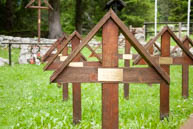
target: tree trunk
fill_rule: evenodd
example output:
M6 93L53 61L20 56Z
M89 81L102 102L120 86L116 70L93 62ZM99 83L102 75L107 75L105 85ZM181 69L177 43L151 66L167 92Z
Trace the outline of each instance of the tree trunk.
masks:
M81 34L82 34L82 16L83 12L82 5L82 0L76 0L76 8L75 12L76 10L75 21L76 30Z
M5 27L7 30L8 31L9 31L13 28L14 24L14 12L15 0L6 0L6 20Z
M49 38L57 38L61 37L63 33L62 31L62 27L60 21L60 0L49 0L49 2L54 9L55 10L49 10L48 18L49 22Z

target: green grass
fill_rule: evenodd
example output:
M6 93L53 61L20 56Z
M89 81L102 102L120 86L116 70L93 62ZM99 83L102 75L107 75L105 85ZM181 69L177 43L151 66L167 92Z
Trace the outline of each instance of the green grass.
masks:
M0 129L7 129L11 128L18 129L54 129L52 128L61 129L101 129L101 88L100 84L82 84L82 122L78 125L72 125L72 89L70 83L69 90L69 100L65 102L62 101L62 89L57 87L56 84L49 84L49 78L52 72L43 72L43 65L38 66L34 65L17 65L18 50L14 50L13 60L16 64L12 67L6 66L0 68ZM185 100L181 97L181 66L172 66L171 69L170 101L170 116L168 120L159 121L159 85L154 85L150 87L144 84L131 84L130 93L130 99L126 101L123 97L123 85L119 84L119 125L120 129L178 129L193 111L193 69L191 65L190 70L190 79L189 83L190 87L189 92L190 96L189 99ZM7 50L0 50L0 57L7 57Z

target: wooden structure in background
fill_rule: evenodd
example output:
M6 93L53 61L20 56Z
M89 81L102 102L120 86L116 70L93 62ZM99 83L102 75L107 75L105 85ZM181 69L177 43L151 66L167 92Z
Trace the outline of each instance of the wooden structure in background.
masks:
M41 4L41 0L36 0L38 1L38 5L36 6L31 5L35 2L35 0L31 0L26 6L25 8L39 9L38 10L38 43L40 43L41 31L41 9L48 9L46 10L52 9L53 10L52 6L49 4L47 0L44 0L44 3L48 6L41 6L42 2Z
M182 96L185 98L189 97L188 96L188 83L189 65L193 65L193 56L189 50L189 45L191 44L192 46L192 41L187 37L182 41L168 28L170 27L164 27L164 29L153 39L145 46L146 50L150 49L154 44L156 40L160 37L161 37L161 49L160 47L161 56L152 56L156 61L157 63L164 67L166 67L166 65L182 65ZM180 57L171 57L170 54L171 53L169 47L170 49L170 46L168 42L170 39L171 37L177 44L177 46L181 48L183 53L184 54ZM137 56L134 62L134 64L142 64L142 65L146 64L143 59L139 56ZM167 51L166 50L168 51L168 55L162 55L163 51ZM168 36L164 38L165 35L167 35ZM178 47L174 47L175 50ZM165 70L168 72L169 72L169 70ZM174 51L173 49L172 52ZM168 69L167 67L166 69ZM164 46L165 45L167 46Z
M71 43L72 49L72 51L79 45L82 38L78 32L76 31L74 31L60 46L56 54L52 56L49 60L47 64L44 68L44 70L56 70L62 63L67 57L68 56L62 54L68 51L68 44ZM73 122L76 124L80 122L81 118L81 87L80 83L73 83L73 115L74 117ZM77 63L73 63L69 64L72 66L93 65L101 66L100 60L99 62L86 62L86 59L80 52L77 57L73 60ZM87 47L94 55L95 53L89 45L87 45ZM84 64L81 62L85 62ZM63 83L66 84L68 83Z
M44 62L50 61L48 60L55 54L52 54L55 49L59 50L61 46L62 43L66 40L68 36L66 34L62 34L64 35L60 38L54 43L52 45L49 49L44 55L45 56L43 56L41 61Z
M51 83L102 83L102 129L118 129L118 116L119 112L118 107L118 83L159 83L157 84L163 83L169 86L170 79L167 73L155 62L144 48L135 38L124 24L116 15L111 9L91 31L82 41L81 43L67 58L56 70L50 78ZM126 67L122 68L118 68L118 39L119 29L128 41L137 51L144 59L150 67L142 68L130 68ZM82 65L71 65L71 63L78 63L73 61L79 56L80 51L84 48L93 37L97 33L102 26L102 62L95 63L91 62L82 62ZM160 110L161 114L166 113L162 110ZM96 65L102 63L102 66ZM47 69L50 65L48 62ZM72 111L75 112L76 108ZM161 105L164 106L169 107L166 105ZM148 74L150 76L145 76ZM74 120L77 118L73 118Z
M52 45L42 58L42 60L40 61L45 62L49 62L49 60L55 55L53 54L52 54L54 50L57 50L57 52L60 48L62 44L67 39L67 35L66 34L62 34L64 35L60 38L53 44ZM68 84L62 84L62 92L63 100L68 100ZM65 50L64 50L62 54L63 56L67 56L68 54L68 50L67 46ZM57 84L60 86L61 86L61 84Z

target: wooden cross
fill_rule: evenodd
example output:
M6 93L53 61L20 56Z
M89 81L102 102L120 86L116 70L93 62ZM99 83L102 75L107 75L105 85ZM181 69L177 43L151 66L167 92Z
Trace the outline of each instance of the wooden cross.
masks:
M41 6L41 0L38 0L38 6L32 6L32 5L35 1L36 0L31 0L26 6L25 8L29 8L38 9L38 43L40 43L41 31L41 9L48 9L46 10L51 9L53 10L52 6L46 1L48 0L44 0L44 2L47 6L48 7L44 6Z
M148 43L147 44L145 47L146 50L148 50L154 45L156 40L160 37L165 37L167 38L162 38L161 43L161 48L159 48L160 52L161 52L161 56L152 56L152 58L154 58L158 64L163 65L166 67L167 64L167 66L174 65L182 65L182 95L184 98L188 98L189 76L189 65L193 65L193 56L189 50L190 47L188 46L192 45L193 47L193 44L190 38L186 36L183 40L184 41L180 41L176 35L172 32L170 28L166 26L166 27L163 28L161 32L157 34L157 36ZM177 47L179 47L182 49L183 55L181 56L175 57L171 57L171 55L170 54L174 52ZM134 64L138 64L138 65L142 64L143 65L147 63L138 55L134 61ZM168 43L170 40L171 37L177 44L177 45L170 53L170 44ZM163 55L163 51L164 53L166 49L167 51L168 55ZM169 93L163 92L163 94L167 95L169 98ZM165 103L169 106L169 102ZM167 102L163 100L162 102ZM169 109L170 108L166 109L169 110ZM167 71L169 72L168 69Z
M163 83L169 85L170 81L168 74L153 60L149 54L144 48L134 37L129 30L124 24L116 15L111 9L91 31L82 41L72 53L68 56L64 62L62 62L53 74L50 79L52 83L102 83L102 129L118 129L118 116L119 112L118 107L118 83ZM119 58L118 49L118 39L119 29L125 37L128 43L136 49L139 54L143 57L150 67L142 68L131 68L127 67L121 68L118 67L118 56ZM102 27L102 62L76 62L75 60L79 55L80 51L83 49L99 30ZM79 118L80 121L82 116L74 116L73 119ZM49 68L52 62L49 62L45 68ZM72 110L76 112L76 109ZM75 115L81 115L80 113Z

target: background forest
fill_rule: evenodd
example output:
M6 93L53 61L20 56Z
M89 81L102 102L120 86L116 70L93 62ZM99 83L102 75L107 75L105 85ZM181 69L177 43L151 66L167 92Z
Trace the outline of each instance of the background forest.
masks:
M100 19L106 12L104 9L105 5L109 0L49 0L50 4L54 7L54 11L48 11L42 10L42 33L43 37L58 38L63 32L70 33L76 29L82 34L86 34ZM18 36L25 36L32 37L36 35L37 31L37 10L31 9L26 9L25 7L30 0L0 0L0 34L13 35ZM126 25L131 25L137 27L143 26L143 23L149 21L154 21L154 0L124 0L126 7L118 14L120 18L124 21ZM187 8L188 0L158 0L158 21L168 21L187 22ZM191 13L191 19L193 19L193 13ZM193 4L192 9L193 11Z

